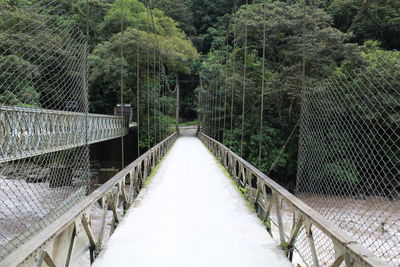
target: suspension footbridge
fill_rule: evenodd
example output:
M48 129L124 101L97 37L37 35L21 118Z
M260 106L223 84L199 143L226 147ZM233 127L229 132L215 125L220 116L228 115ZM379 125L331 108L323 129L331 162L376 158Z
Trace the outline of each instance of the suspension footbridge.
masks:
M284 3L257 2L234 8L224 40L219 40L221 57L198 73L199 82L191 109L198 113L197 127L179 127L180 107L188 104L180 101L180 75L190 67L187 58L196 56L191 43L172 20L153 10L151 3L114 1L101 27L108 34L89 57L90 37L90 1L86 2L86 22L74 23L66 14L71 10L54 0L38 1L21 4L17 1L0 2L0 267L119 266L340 266L400 266L399 206L400 192L400 93L400 58L398 52L383 53L365 58L354 72L335 71L332 62L324 79L314 77L314 73L327 71L318 69L318 55L311 60L305 51L308 41L322 38L313 30L330 24L323 21L315 26L311 14L324 12L307 4L290 6L303 11L302 31L295 30L292 47L303 47L302 55L287 53L284 58L295 55L293 66L287 67L285 60L268 65L268 52L275 61L279 56L267 45L277 36L283 41L284 34L269 35L268 27L273 27ZM97 184L98 170L91 154L93 145L100 143L106 146L102 154L114 154L117 146L120 157L109 171L113 174L104 184ZM290 165L298 172L286 174L296 183L294 193L269 176L276 168ZM328 47L332 41L344 39L334 36L316 47ZM129 163L126 152L137 154ZM279 141L279 151L271 140L278 137ZM295 156L283 153L290 146ZM254 21L250 21L251 10L257 13ZM288 82L276 89L277 80ZM138 18L144 25L131 25ZM282 68L291 73L277 74ZM337 31L323 29L329 35ZM286 100L289 109L281 109ZM285 91L293 86L293 94Z
M243 197L199 139L194 136L179 137L154 174L148 187L139 195L121 224L110 239L104 250L99 256L93 266L122 266L126 265L139 266L275 266L291 266L291 264L277 244L268 233L256 214L247 206Z

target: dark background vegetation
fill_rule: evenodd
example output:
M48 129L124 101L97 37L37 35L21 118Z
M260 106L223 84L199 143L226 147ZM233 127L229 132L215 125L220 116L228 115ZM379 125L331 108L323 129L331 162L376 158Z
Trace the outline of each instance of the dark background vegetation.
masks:
M233 118L227 118L227 125L223 131L226 144L235 151L239 151L241 130L241 89L243 85L241 77L244 61L244 23L248 23L248 68L245 132L243 157L268 174L290 189L294 189L299 135L295 127L300 115L302 44L304 9L302 1L254 0L244 7L245 1L233 0L152 0L159 44L155 43L155 36L147 9L147 1L131 0L90 0L88 21L86 0L0 0L0 51L5 51L11 47L29 45L29 38L36 38L31 28L11 30L10 17L26 21L27 25L40 25L49 20L53 22L44 36L50 40L57 38L57 25L70 24L81 29L84 35L89 24L90 68L90 90L91 112L102 113L112 113L120 98L121 74L124 79L124 100L137 107L136 80L140 79L141 148L145 150L166 135L168 131L161 131L169 126L174 116L174 94L165 89L161 84L169 83L171 88L175 87L175 77L179 77L181 81L181 116L184 121L196 120L197 116L197 91L201 72L205 88L213 83L216 72L222 77L220 81L221 87L228 90L228 84L234 88ZM306 81L308 86L333 74L355 69L370 64L368 59L376 55L400 49L400 0L313 0L307 8L307 35L305 39L307 51ZM261 82L262 46L261 41L264 25L262 4L267 5L265 25L267 34L266 65L265 79L266 83L264 131L261 136L258 131ZM29 71L22 75L1 70L0 79L6 79L13 75L22 78L39 76L35 62L26 62L23 55L4 56L0 60L18 66L24 66ZM13 103L40 107L40 95L36 95L34 86L28 82L21 93L33 95L29 102L20 103L17 96ZM27 17L17 8L29 8L35 4L41 5L41 15ZM59 55L66 51L59 47L49 46L36 49L53 49L54 53L46 54ZM166 67L166 76L161 75L158 62L161 57ZM258 161L258 140L262 140L262 162ZM294 134L282 153L282 148L294 129ZM11 89L1 87L0 94L11 93ZM120 46L125 46L124 57L120 58ZM57 13L49 7L57 5ZM121 17L125 23L121 29ZM141 69L137 75L137 63ZM163 107L162 112L154 107Z

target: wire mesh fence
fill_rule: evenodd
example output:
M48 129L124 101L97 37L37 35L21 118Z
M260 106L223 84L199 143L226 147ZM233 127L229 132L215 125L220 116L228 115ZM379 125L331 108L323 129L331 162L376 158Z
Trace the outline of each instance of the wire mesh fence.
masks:
M394 266L400 266L400 119L400 54L396 52L377 52L366 59L367 63L361 68L354 72L333 76L314 87L306 89L303 93L302 125L299 152L297 184L297 196L342 229L375 254ZM316 247L327 247L325 238L321 237L316 241ZM333 254L329 253L331 257L324 260L326 262L334 262ZM304 245L300 240L297 247L301 250Z
M53 221L60 215L84 197L89 183L90 170L88 142L89 142L88 111L87 80L87 66L86 62L87 46L84 35L65 14L65 10L52 1L35 1L27 6L3 0L0 5L0 155L0 260ZM76 145L67 147L71 143Z

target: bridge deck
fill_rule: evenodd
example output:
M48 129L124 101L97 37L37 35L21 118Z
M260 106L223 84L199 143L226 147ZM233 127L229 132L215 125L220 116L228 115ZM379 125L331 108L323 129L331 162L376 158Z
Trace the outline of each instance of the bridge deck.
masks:
M180 137L164 160L150 184L141 195L140 200L130 210L128 214L112 236L105 249L94 264L95 267L128 266L186 266L292 266L274 241L269 235L255 213L250 211L243 199L217 164L215 160L202 143L195 137Z

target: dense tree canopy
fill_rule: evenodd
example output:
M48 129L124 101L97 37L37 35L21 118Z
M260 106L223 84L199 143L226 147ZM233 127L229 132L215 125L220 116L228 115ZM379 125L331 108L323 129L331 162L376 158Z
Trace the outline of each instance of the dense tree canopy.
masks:
M146 7L136 0L117 0L111 7L105 16L104 21L101 25L103 33L110 38L98 44L93 51L90 59L90 63L92 67L92 89L93 93L96 97L92 100L95 107L100 108L101 105L107 105L109 110L114 106L120 89L120 82L121 70L124 70L125 84L134 84L136 79L137 58L137 54L140 54L139 62L142 73L139 80L148 81L142 77L147 74L147 64L151 63L150 67L152 70L161 58L165 66L168 70L168 75L173 78L180 73L190 73L190 63L198 58L197 52L191 43L185 36L182 30L178 29L175 21L168 17L164 16L163 12L159 10L154 10L154 17L156 33L153 32L153 27L151 18ZM114 95L115 102L103 101L109 96ZM132 86L128 86L131 90L126 92L127 97L132 97ZM124 58L120 57L120 48L124 46Z
M235 14L222 17L208 29L208 34L212 37L211 50L202 62L203 90L211 90L212 99L207 101L220 107L213 111L203 110L207 119L218 132L212 132L213 136L221 139L224 133L224 142L232 149L261 169L287 185L293 186L296 175L296 168L298 145L298 130L297 123L299 119L303 86L303 53L305 57L305 86L312 87L329 77L346 73L361 68L365 71L373 73L372 69L378 69L377 58L381 58L390 62L392 58L398 58L398 53L386 51L379 47L379 42L366 40L384 40L386 48L394 36L399 36L394 30L389 34L391 38L386 38L382 35L373 35L373 31L367 30L367 18L359 19L349 14L345 16L349 21L349 25L339 21L339 13L333 14L339 4L348 3L353 1L328 1L310 5L305 10L302 3L283 1L254 1L254 4L241 6ZM361 177L356 174L357 168L343 157L340 161L333 161L325 166L334 176L349 180ZM260 119L261 91L264 83L263 129L260 133ZM387 19L395 23L394 17L399 18L399 13L380 10L380 14L387 14ZM367 83L361 79L348 86L361 89ZM221 109L220 100L227 97L229 101L223 100L225 106ZM316 151L322 150L323 143L315 146ZM371 4L368 11L373 13L375 4ZM390 10L395 10L391 6L380 4ZM263 159L259 160L259 148ZM366 153L358 149L356 153ZM225 126L220 124L224 118ZM242 144L242 125L244 145ZM388 69L382 72L392 73ZM385 110L393 110L391 106ZM233 119L229 113L233 111ZM349 29L351 23L355 24Z
M196 117L197 93L206 88L218 91L215 101L227 101L223 109L217 110L221 116L225 113L225 124L219 136L235 151L240 152L243 114L245 118L243 156L266 172L272 170L272 174L288 183L295 180L299 121L302 91L306 87L312 87L329 77L342 74L362 68L372 73L378 58L397 58L400 47L400 2L396 0L327 0L309 1L305 9L302 1L266 0L247 1L243 0L155 0L151 1L127 0L90 0L88 9L86 0L0 0L0 82L1 102L11 105L34 106L43 106L47 90L53 90L55 78L59 76L75 81L79 80L77 70L72 71L67 67L77 64L85 52L82 41L88 28L89 56L90 71L89 76L91 112L112 113L114 107L119 101L122 87L125 101L135 106L138 100L137 88L140 92L138 113L146 114L142 125L150 124L147 120L168 125L172 119L174 101L172 93L177 76L187 81L182 83L181 104L183 117ZM142 147L147 147L157 139L148 133L153 129L142 127ZM263 130L259 131L260 119L261 92L264 87ZM53 102L61 101L63 94L52 94ZM262 161L258 159L258 148L261 141ZM243 88L246 88L245 108L243 113ZM203 87L195 91L200 75ZM352 86L359 87L363 81L358 79ZM152 106L163 107L163 112L148 107ZM391 114L388 119L395 120L397 114ZM343 171L331 164L331 170ZM303 71L303 54L306 62ZM73 53L79 48L82 53ZM3 82L13 80L14 84ZM346 177L352 177L351 171ZM390 107L396 110L400 107Z

